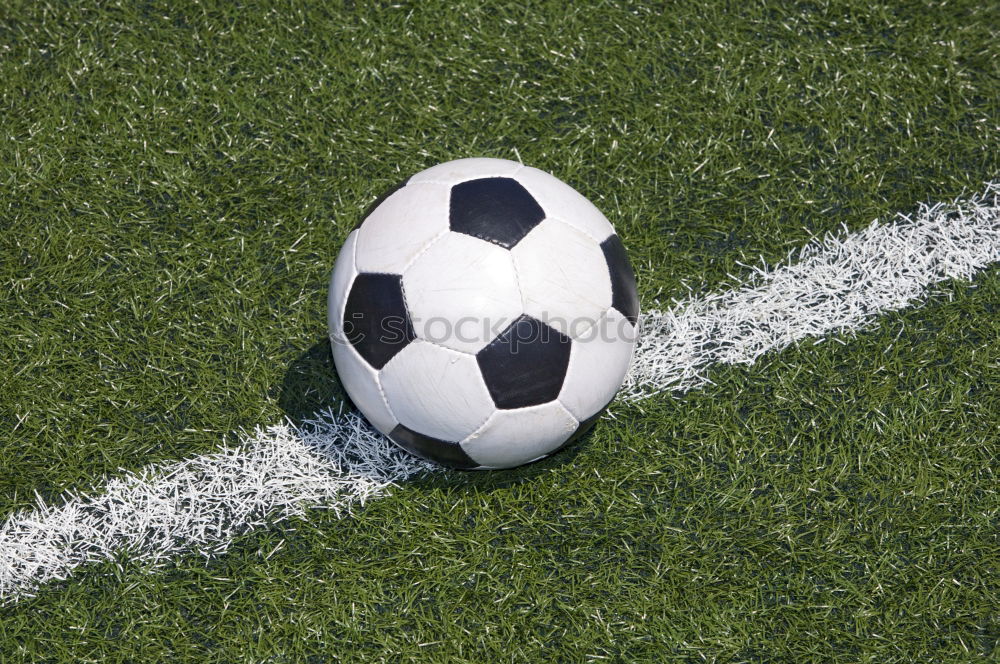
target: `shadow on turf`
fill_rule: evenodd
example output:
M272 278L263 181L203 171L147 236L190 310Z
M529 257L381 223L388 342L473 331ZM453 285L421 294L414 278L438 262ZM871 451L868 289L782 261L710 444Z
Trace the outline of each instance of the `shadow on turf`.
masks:
M292 423L299 425L317 412L349 401L337 376L329 341L324 337L292 361L286 371L278 398L278 404ZM592 429L567 448L551 457L535 463L508 470L494 471L454 471L424 475L413 479L408 485L422 488L450 490L459 487L468 487L483 491L491 491L521 484L560 466L573 463L593 433Z
M288 418L297 425L310 418L317 412L336 406L347 399L336 372L329 340L324 337L290 363L285 373L278 399L278 404Z

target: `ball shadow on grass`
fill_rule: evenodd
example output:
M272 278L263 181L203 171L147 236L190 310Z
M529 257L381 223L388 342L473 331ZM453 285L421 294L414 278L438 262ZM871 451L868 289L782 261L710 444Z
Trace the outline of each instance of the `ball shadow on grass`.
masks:
M299 427L317 413L331 408L336 413L340 407L354 409L338 378L329 341L324 337L298 356L287 368L278 397L278 404L292 423ZM425 489L450 491L459 490L490 491L499 490L527 482L565 464L571 464L586 445L593 432L593 427L566 448L548 458L512 469L485 471L448 470L444 472L428 473L411 478L406 485Z
M297 426L310 419L317 413L331 408L335 410L343 403L347 402L347 396L340 382L336 372L329 340L324 337L298 356L287 368L278 397L278 404L290 421Z
M412 484L427 490L449 492L457 490L482 492L486 493L506 489L530 482L543 477L553 470L563 466L573 464L576 458L585 447L594 430L590 430L566 448L549 457L536 462L509 469L493 470L456 470L443 473L430 473L413 478Z

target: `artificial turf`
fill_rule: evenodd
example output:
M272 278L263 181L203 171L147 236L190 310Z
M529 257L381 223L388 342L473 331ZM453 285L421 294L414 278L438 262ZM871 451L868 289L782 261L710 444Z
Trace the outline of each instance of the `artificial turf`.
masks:
M545 4L449 3L313 6L302 3L103 3L98 7L14 1L0 9L0 516L124 470L214 449L241 428L302 416L341 398L325 347L324 290L340 242L371 200L402 177L439 161L472 155L515 158L555 173L595 201L619 229L637 269L644 303L739 281L740 263L779 259L814 235L982 189L999 171L998 9L988 3L797 3ZM887 316L875 330L773 354L751 368L718 368L708 388L616 408L579 447L549 461L502 474L449 473L413 482L346 521L324 511L243 538L230 554L210 562L191 557L152 573L124 554L0 611L0 659L15 661L751 661L969 661L1000 657L1000 552L995 467L1000 415L1000 273L994 268L969 286L952 283L921 308Z

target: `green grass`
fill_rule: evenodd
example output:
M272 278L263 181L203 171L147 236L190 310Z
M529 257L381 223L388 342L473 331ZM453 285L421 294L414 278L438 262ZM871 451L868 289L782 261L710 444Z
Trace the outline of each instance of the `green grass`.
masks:
M561 176L595 201L618 227L637 268L644 301L729 283L743 261L776 260L814 235L977 190L1000 173L999 11L979 2L875 4L848 2L536 6L455 3L317 8L275 1L268 9L222 3L103 3L100 8L13 1L0 12L0 516L122 470L211 450L240 429L303 414L338 397L323 339L325 282L341 241L371 199L403 176L439 161L466 156L516 157ZM0 659L7 661L321 662L326 661L971 661L1000 657L999 500L995 473L1000 405L1000 273L994 268L970 287L953 283L925 307L886 317L874 331L768 356L752 368L718 368L708 389L617 408L577 450L524 470L486 474L450 473L410 484L345 521L323 512L243 538L231 554L209 562L182 557L172 569L151 572L127 558L92 567L0 612Z

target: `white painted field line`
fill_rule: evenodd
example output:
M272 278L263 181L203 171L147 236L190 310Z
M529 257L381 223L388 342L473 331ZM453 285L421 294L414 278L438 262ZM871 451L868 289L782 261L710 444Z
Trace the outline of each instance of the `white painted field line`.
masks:
M909 306L933 285L950 278L970 279L975 272L1000 259L1000 183L994 183L980 196L947 204L923 205L911 216L900 215L892 224L873 223L862 231L820 239L791 254L782 266L754 268L745 285L729 291L691 296L665 310L648 311L642 317L643 329L621 397L636 400L667 390L686 391L706 384L705 371L717 364L750 364L769 351L779 350L797 341L837 331L859 330L882 314Z
M323 507L345 514L416 473L434 468L397 449L355 414L324 414L296 428L284 423L247 435L239 445L179 462L155 465L108 481L91 495L68 494L55 506L40 500L36 508L13 515L0 528L0 598L9 602L32 594L39 583L67 577L79 566L112 558L124 551L137 560L162 564L183 551L218 556L237 535L300 513L307 507ZM662 390L687 390L706 383L705 370L717 363L751 363L761 355L812 335L859 328L882 313L907 306L933 284L952 277L966 278L1000 257L1000 187L991 184L984 195L955 204L923 207L913 216L807 246L780 268L757 270L749 285L728 292L692 297L666 310L643 314L644 333L622 395L627 399L643 398Z
M281 424L258 430L239 445L178 462L154 465L106 482L99 492L87 497L69 493L58 506L48 506L41 499L35 509L10 517L0 528L0 597L8 599L29 595L36 584L66 577L79 565L105 560L124 551L135 559L154 563L165 562L178 552L191 551L207 555L222 554L236 535L302 512L303 508L321 506L343 513L385 492L391 485L432 465L403 452L354 412L336 414L327 411L298 427Z

